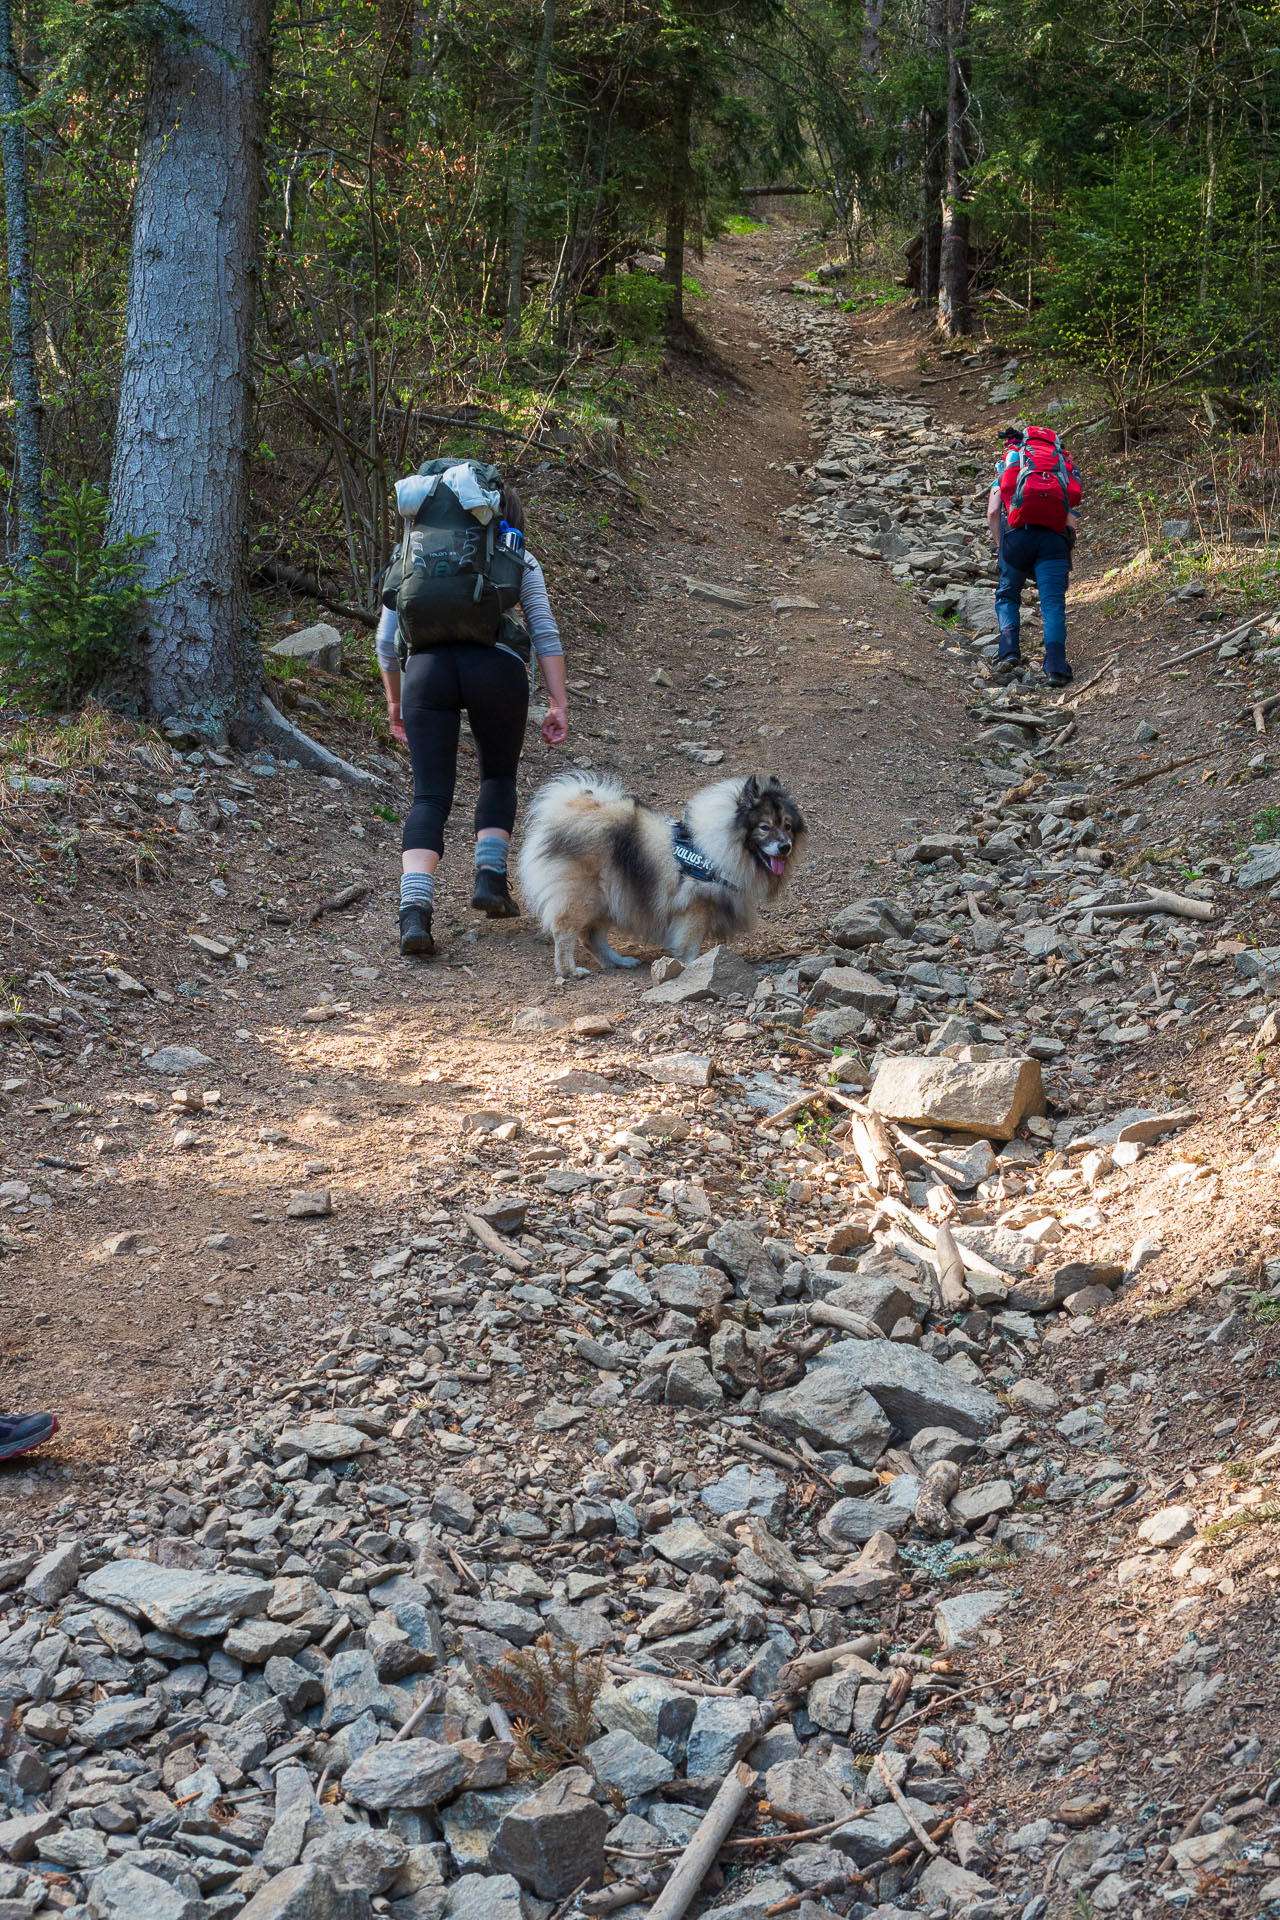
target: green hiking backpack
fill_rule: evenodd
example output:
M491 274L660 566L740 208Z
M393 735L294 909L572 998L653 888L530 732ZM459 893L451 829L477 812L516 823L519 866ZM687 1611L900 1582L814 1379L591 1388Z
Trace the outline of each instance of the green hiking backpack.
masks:
M425 462L417 474L397 483L397 502L406 525L400 552L384 578L383 604L394 609L398 620L397 649L403 661L409 654L433 647L465 643L493 644L510 640L515 623L509 617L520 597L524 568L521 536L498 517L502 479L495 468L483 462L443 458Z

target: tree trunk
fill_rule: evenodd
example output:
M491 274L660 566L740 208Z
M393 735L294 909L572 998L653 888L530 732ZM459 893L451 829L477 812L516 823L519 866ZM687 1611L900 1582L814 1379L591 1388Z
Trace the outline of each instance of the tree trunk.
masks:
M946 96L942 74L946 47L947 0L928 0L925 24L925 48L930 74L937 76L936 102L926 108L923 118L924 151L922 173L921 237L922 241L919 305L928 310L938 301L947 128Z
M690 176L690 153L692 90L686 81L678 81L674 88L672 108L671 163L666 211L664 280L670 291L667 315L668 338L676 338L684 332L683 291L687 213Z
M0 109L5 117L2 136L12 369L15 410L14 434L18 461L18 514L17 552L20 565L40 553L43 510L42 405L34 342L29 191L25 127L13 118L23 103L13 36L10 0L0 0Z
M145 575L150 591L141 643L145 685L152 707L214 738L234 714L256 706L262 666L251 624L244 560L247 507L247 443L251 420L250 349L255 309L257 241L270 0L182 0L181 9L202 41L158 43L150 52L136 188L124 360L112 476L111 536L152 534Z
M969 63L966 49L969 0L948 0L947 37L948 73L947 110L946 171L939 264L939 330L947 339L955 338L970 331L969 290L969 167L968 134Z
M869 84L874 82L879 76L881 62L881 40L885 7L884 0L864 0L863 19L860 48L860 62L865 80ZM864 118L869 117L869 108L864 105Z
M556 0L543 0L543 26L535 68L528 136L522 177L512 212L509 249L509 288L504 340L508 342L517 336L520 324L523 294L523 271L529 212L547 88L547 80L555 30Z

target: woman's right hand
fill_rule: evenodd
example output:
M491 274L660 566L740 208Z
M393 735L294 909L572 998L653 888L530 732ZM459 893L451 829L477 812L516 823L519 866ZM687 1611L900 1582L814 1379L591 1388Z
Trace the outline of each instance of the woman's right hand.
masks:
M400 707L398 703L388 702L388 726L392 738L401 742L407 744L407 736L401 718Z
M566 706L553 701L548 707L541 730L544 743L550 747L562 745L565 741L568 733L567 711Z

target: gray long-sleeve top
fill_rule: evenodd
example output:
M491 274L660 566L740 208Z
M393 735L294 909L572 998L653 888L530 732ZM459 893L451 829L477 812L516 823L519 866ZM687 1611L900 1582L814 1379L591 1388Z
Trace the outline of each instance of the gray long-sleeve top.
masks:
M526 553L522 584L518 602L525 619L535 657L540 660L562 655L563 651L558 625L551 609L543 572L538 561ZM376 634L376 650L379 666L387 670L400 671L395 646L398 621L395 610L383 607Z

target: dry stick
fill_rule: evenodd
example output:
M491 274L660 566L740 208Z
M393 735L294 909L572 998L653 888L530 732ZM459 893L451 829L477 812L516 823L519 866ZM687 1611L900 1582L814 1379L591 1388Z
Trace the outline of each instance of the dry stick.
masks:
M1078 685L1069 693L1064 693L1054 704L1059 707L1068 707L1086 691L1099 682L1112 668L1114 661L1109 659L1088 679Z
M580 1895L591 1886L591 1876L589 1875L580 1882L564 1899L555 1909L550 1916L550 1920L565 1920Z
M697 1830L686 1847L668 1883L650 1910L649 1920L681 1920L694 1897L757 1779L756 1771L744 1762L738 1762L729 1772Z
M1252 712L1256 730L1259 735L1265 736L1267 731L1266 720L1270 713L1280 706L1280 695L1273 695L1253 703Z
M807 1902L816 1898L871 1884L889 1868L907 1862L919 1850L919 1841L914 1837L906 1844L870 1863L866 1868L835 1876L765 1908L765 1915L771 1917L794 1912ZM936 1825L930 1838L936 1843L949 1833L958 1816L952 1814Z
M928 1853L936 1857L940 1850L913 1813L906 1798L886 1765L884 1753L877 1755L876 1769L888 1790L891 1797L903 1815L913 1833Z
M901 1196L907 1192L906 1184L898 1158L882 1119L868 1109L860 1109L850 1104L850 1137L856 1155L872 1187L878 1192Z
M881 1329L863 1316L842 1308L834 1307L823 1301L817 1301L810 1304L807 1311L809 1320L814 1324L834 1328L861 1340L881 1340L887 1337Z
M944 1221L937 1229L935 1247L937 1262L937 1286L943 1311L956 1311L968 1304L971 1297L966 1283L963 1257L948 1225Z
M1162 669L1166 670L1200 656L1250 632L1265 619L1272 617L1268 611L1255 615L1226 633L1217 635L1212 639L1183 652L1162 663Z
M895 1723L892 1729L895 1738L905 1728L937 1713L940 1707L1003 1684L1010 1680L1021 1677L1030 1671L1028 1666L1010 1673L1001 1675L999 1679L980 1683L953 1691L934 1699L930 1703Z
M465 1211L463 1217L466 1225L480 1244L492 1253L502 1258L507 1265L519 1273L529 1271L533 1263L529 1258L510 1246L491 1226L478 1215Z
M798 1694L805 1691L817 1680L831 1673L837 1660L848 1656L871 1660L887 1643L887 1636L882 1634L865 1634L847 1642L799 1656L785 1665L778 1674L778 1691L782 1694Z
M392 1744L409 1739L415 1730L430 1713L436 1710L437 1702L437 1695L434 1688L403 1724L393 1737Z
M673 1686L696 1697L736 1697L738 1690L736 1686L719 1686L708 1683L683 1679L664 1669L660 1676ZM612 1658L606 1658L604 1664L609 1672L628 1678L655 1678L654 1670L642 1669Z
M923 1252L930 1246L936 1247L938 1229L903 1203L887 1196L881 1203L881 1210L916 1230L926 1242ZM957 1250L967 1270L1008 1284L1009 1275L962 1244L957 1244Z
M1210 751L1201 750L1181 757L1159 767L1149 768L1116 783L1105 790L1107 794L1123 791L1141 786L1189 765L1213 757Z
M1206 921L1214 919L1215 909L1212 903L1176 894L1162 889L1148 887L1148 899L1141 901L1103 903L1088 907L1072 907L1056 918L1070 917L1076 914L1107 918L1141 916L1162 913L1184 918Z
M1158 394L1183 383L1196 373L1249 343L1261 330L1260 326L1252 329L1238 341L1213 350L1175 375L1135 397L1137 404L1143 404ZM1063 430L1074 434L1110 418L1115 411L1125 411L1123 402L1111 403L1098 414L1069 426Z

